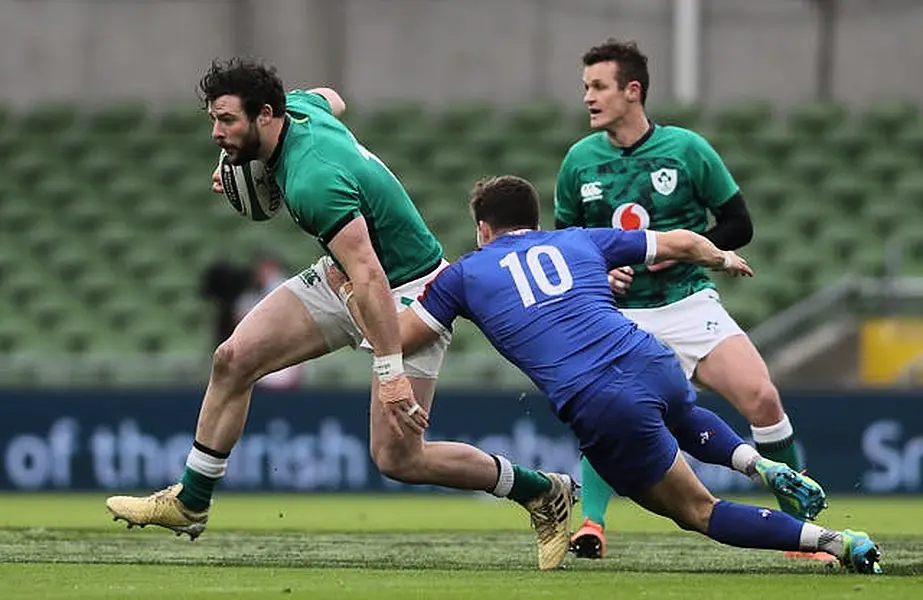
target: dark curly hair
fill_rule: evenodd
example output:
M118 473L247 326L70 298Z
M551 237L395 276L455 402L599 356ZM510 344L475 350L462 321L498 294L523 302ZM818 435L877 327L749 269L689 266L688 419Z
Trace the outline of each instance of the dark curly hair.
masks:
M199 82L201 99L206 108L209 103L224 95L233 95L239 97L244 110L249 119L256 119L265 104L270 106L274 116L282 116L285 109L285 94L283 82L278 76L274 67L238 58L233 58L226 61L213 60L209 69Z
M533 185L525 179L510 174L478 180L470 195L470 208L476 222L484 221L494 229L505 229L522 228L537 229L539 225L539 196Z

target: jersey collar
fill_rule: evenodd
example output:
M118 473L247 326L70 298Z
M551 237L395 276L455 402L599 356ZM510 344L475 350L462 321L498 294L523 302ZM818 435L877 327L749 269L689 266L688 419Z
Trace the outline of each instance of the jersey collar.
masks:
M525 234L532 232L537 231L536 229L523 228L521 229L511 230L503 233L499 235L492 240L489 245L502 241L514 239L512 236L517 236Z
M649 119L647 119L649 126L648 130L636 142L630 146L622 148L615 147L621 150L623 156L627 157L632 155L635 151L645 144L652 136L657 125ZM608 139L608 133L607 135L607 141Z
M512 235L520 235L536 230L528 228L520 228L522 229L511 230L503 233L501 236Z
M270 170L274 168L280 157L282 152L282 148L290 125L290 118L287 112L284 116L283 123L275 149L267 162L267 166Z

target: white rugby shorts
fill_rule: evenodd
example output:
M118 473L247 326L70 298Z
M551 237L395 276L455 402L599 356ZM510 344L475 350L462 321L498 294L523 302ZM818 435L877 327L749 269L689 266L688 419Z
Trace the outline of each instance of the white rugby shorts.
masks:
M639 328L653 335L675 352L687 377L692 380L698 362L704 358L719 344L724 340L735 335L746 335L721 304L718 292L713 289L704 289L674 303L661 307L646 309L620 309L623 314L637 324Z
M329 256L324 256L313 265L298 275L289 279L283 284L299 298L318 326L331 352L346 346L371 350L370 346L344 304L327 282L326 271L333 263ZM437 379L450 340L441 337L413 354L404 356L405 371L410 378ZM408 304L422 293L426 284L437 276L449 263L444 260L439 266L423 277L392 289L392 293L398 312L405 310Z

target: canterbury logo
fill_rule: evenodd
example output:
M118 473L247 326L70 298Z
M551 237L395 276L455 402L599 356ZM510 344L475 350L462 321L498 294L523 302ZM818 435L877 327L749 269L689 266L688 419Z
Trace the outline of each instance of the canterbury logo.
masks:
M602 183L598 181L586 183L581 185L580 192L581 198L584 203L592 201L601 200L603 196L602 189Z

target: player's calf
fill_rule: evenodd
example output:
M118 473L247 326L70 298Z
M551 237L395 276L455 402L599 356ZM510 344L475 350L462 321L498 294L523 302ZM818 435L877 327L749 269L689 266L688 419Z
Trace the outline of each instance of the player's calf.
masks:
M427 466L422 447L424 442L417 436L413 436L414 440L420 447L416 449L396 448L392 445L386 444L377 444L373 443L370 449L372 460L379 472L386 477L395 481L408 484L428 484L432 476ZM405 442L411 434L405 432Z
M610 499L615 492L612 488L593 467L585 455L581 459L581 502L583 525L571 538L571 550L579 558L601 558L605 555L606 543L604 533L606 512Z
M710 538L732 546L776 550L812 552L825 552L837 558L843 566L855 572L869 574L880 574L882 570L880 565L881 555L879 547L864 532L836 531L800 521L783 512L722 501L715 505L707 533Z
M813 520L827 506L825 492L816 481L794 470L788 465L762 457L756 449L746 443L718 416L704 407L694 405L677 415L670 415L668 424L681 449L703 462L726 466L744 474L771 491L776 497L782 510L802 520Z
M803 465L795 439L794 429L785 413L778 390L772 382L766 364L747 336L740 334L723 339L696 367L695 377L704 386L727 399L750 424L754 442L760 454L775 461L787 464L796 471L802 470Z
M865 534L835 531L801 521L783 512L714 499L697 478L681 454L677 454L676 460L662 480L639 496L638 502L653 511L673 518L677 523L699 531L718 542L737 547L790 551L825 552L837 557L844 565L858 572L880 573L880 550Z

